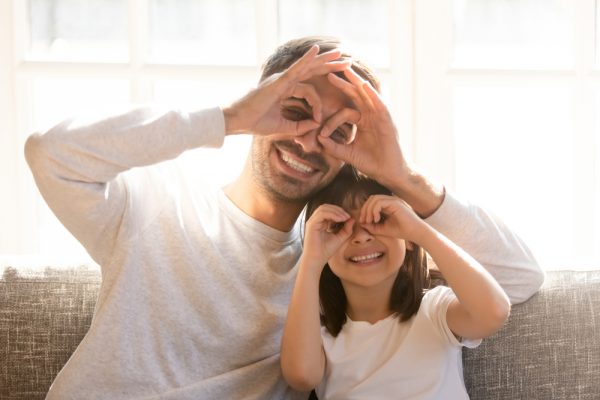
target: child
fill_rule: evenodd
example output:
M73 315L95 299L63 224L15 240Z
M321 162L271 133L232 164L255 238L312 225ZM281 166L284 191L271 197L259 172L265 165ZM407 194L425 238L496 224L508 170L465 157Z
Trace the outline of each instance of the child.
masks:
M315 387L319 399L468 399L462 376L461 346L476 347L481 339L497 331L507 319L510 309L509 300L499 285L479 263L417 216L409 206L376 182L358 174L347 165L329 186L320 192L307 206L304 248L282 338L281 363L284 378L295 390L308 391ZM430 254L449 286L433 286L428 272L424 250Z

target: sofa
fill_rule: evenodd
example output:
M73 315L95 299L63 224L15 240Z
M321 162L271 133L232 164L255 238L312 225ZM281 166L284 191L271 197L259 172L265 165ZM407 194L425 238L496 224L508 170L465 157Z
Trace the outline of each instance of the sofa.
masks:
M546 280L541 290L527 302L513 307L511 315L504 328L477 348L463 351L464 379L471 399L493 400L540 399L576 399L583 400L600 399L600 271L565 271L548 271ZM43 399L52 381L80 342L90 325L101 278L99 270L95 267L83 266L71 268L29 268L6 265L0 267L0 399L6 400L29 399Z

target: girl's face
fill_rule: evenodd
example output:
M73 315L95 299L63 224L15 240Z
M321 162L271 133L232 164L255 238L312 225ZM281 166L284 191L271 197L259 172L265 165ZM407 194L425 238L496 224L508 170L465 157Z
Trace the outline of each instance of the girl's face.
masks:
M350 211L346 210L355 221L352 234L328 261L329 266L334 274L340 278L344 287L353 286L357 287L378 289L391 288L399 270L403 263L406 253L406 244L404 240L382 235L372 235L358 223L360 208Z

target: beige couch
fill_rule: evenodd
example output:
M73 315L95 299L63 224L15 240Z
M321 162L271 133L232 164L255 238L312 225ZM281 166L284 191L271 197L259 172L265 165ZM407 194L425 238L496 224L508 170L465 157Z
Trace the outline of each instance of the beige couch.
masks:
M549 272L542 290L525 304L514 306L509 321L501 331L474 350L465 350L463 354L466 385L472 399L490 400L495 399L577 399L582 400L600 399L600 270L588 272L559 271ZM0 399L43 399L53 379L75 349L89 327L100 283L99 270L83 267L64 269L45 268L33 270L0 266L0 374Z

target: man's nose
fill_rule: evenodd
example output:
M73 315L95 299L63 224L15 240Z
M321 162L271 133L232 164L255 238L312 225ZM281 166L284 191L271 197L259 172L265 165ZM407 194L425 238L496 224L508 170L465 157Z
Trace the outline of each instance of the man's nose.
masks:
M319 131L320 131L321 127L316 128L301 135L294 137L294 142L301 146L305 153L320 152L322 148L321 144L318 142L317 137Z
M373 236L365 229L359 224L355 223L353 230L352 239L352 243L356 244L360 244L369 242L373 240Z

